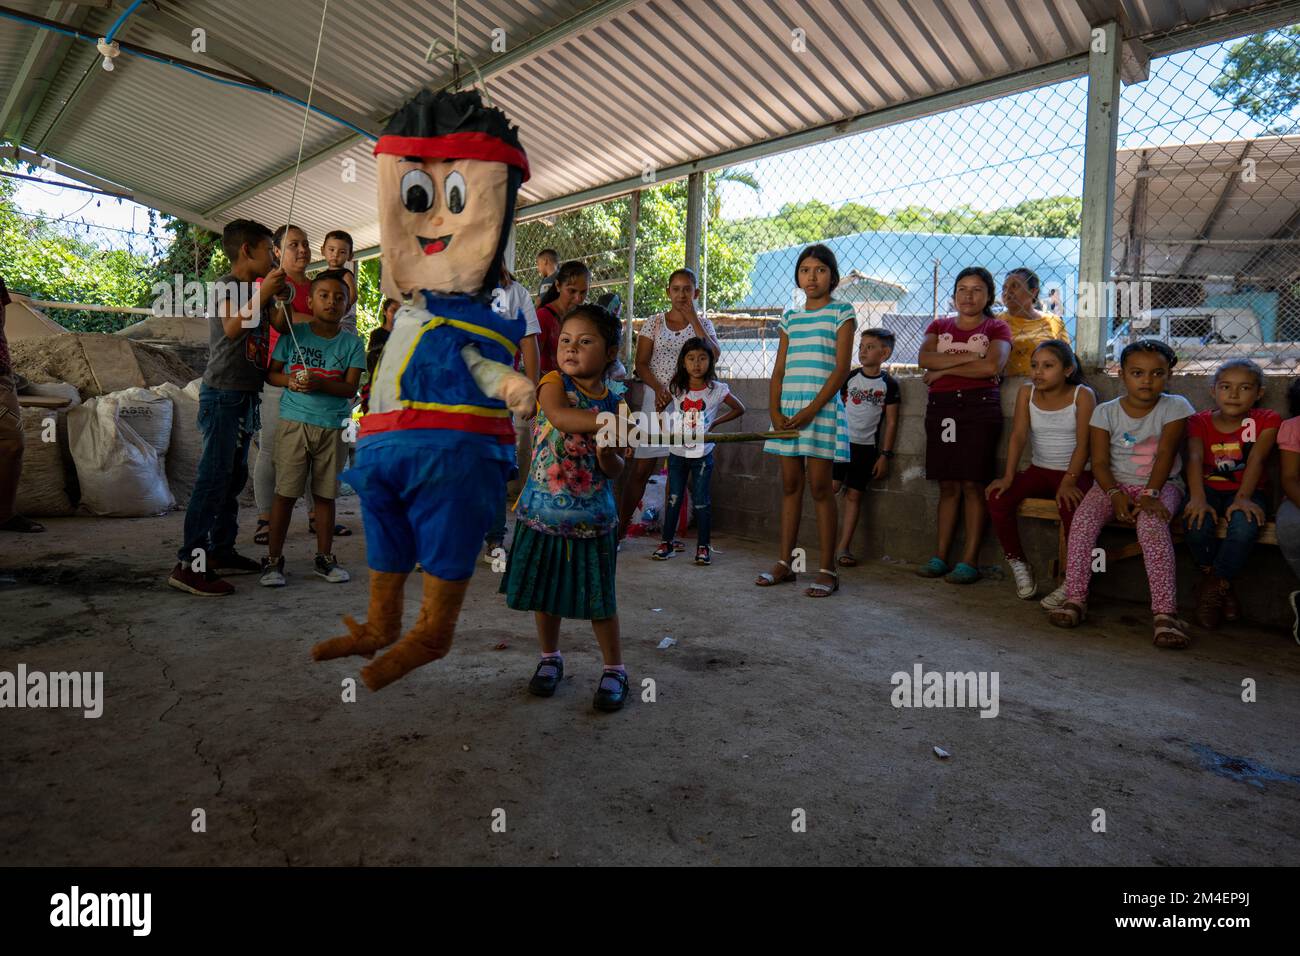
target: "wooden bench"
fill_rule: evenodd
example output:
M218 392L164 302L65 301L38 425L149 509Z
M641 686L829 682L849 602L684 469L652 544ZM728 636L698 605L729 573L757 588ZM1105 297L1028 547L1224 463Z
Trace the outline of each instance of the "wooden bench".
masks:
M1066 564L1067 541L1055 499L1030 498L1023 501L1018 510L1019 516L1057 522L1058 526L1058 553L1050 573L1059 578L1063 574ZM1136 540L1121 547L1106 550L1107 563L1141 555L1140 545ZM1256 543L1278 545L1275 523L1269 520L1262 529ZM1176 521L1171 530L1175 543L1182 542L1183 536L1181 521ZM1226 538L1227 520L1219 519L1216 532L1219 539ZM1106 527L1134 529L1132 525L1126 525L1113 521Z

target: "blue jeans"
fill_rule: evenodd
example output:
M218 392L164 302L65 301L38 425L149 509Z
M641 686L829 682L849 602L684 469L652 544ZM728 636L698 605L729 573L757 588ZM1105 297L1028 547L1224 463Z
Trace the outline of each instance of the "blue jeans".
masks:
M1207 517L1199 527L1187 527L1185 540L1198 567L1211 568L1216 576L1225 580L1232 580L1239 574L1245 564L1262 528L1243 513L1235 511L1228 525L1226 536L1221 542L1217 537L1215 520ZM1236 492L1205 488L1206 501L1219 517L1223 517L1235 498ZM1250 499L1261 507L1266 507L1266 497L1257 491Z
M1284 498L1279 508L1275 519L1278 543L1295 576L1300 579L1300 509L1288 498Z
M697 532L697 546L710 546L711 517L710 481L713 468L713 452L702 457L690 458L674 454L668 455L668 495L663 527L663 540L670 542L675 535L682 504L682 495L689 488L689 495L696 518Z
M212 388L205 383L200 388L198 426L205 440L196 482L187 508L184 529L184 541L177 558L186 565L192 560L194 549L203 548L209 555L228 552L234 549L238 528L238 498L248 478L248 453L252 437L260 425L259 417L260 395L256 392Z

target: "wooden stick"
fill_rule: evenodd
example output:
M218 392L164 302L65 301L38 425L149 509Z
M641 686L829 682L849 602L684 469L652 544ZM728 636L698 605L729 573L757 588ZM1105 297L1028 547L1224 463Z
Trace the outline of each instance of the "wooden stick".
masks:
M707 433L702 436L702 441L712 443L725 443L755 441L763 441L771 439L796 439L800 434L798 430L788 430L772 431L761 433L757 432L717 433Z

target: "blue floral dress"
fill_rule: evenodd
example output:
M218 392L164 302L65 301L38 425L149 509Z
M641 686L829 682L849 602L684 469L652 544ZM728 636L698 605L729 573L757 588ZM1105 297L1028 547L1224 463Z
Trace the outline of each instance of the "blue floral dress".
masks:
M614 585L617 515L612 480L600 470L596 458L596 436L562 433L552 426L539 406L532 430L534 454L525 486L516 505L517 523L505 574L500 587L511 609L541 611L567 618L602 619L616 614ZM616 413L620 399L607 388L600 394L587 393L567 376L555 370L543 377L538 387L558 380L576 408Z

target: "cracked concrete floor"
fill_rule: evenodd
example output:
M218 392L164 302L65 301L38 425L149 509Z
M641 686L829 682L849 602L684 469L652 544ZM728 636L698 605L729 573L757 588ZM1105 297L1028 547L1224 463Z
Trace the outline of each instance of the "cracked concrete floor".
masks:
M846 572L841 593L816 605L791 587L757 590L750 583L771 547L724 536L713 568L647 561L651 544L636 540L620 557L619 600L630 676L655 680L656 700L598 716L589 705L600 662L587 625L565 624L567 682L551 701L525 694L536 651L530 616L506 610L487 569L475 577L452 655L381 692L342 703L341 681L357 674L356 662L310 663L310 645L340 631L339 614L365 612L364 546L358 534L335 548L357 579L332 587L308 573L312 549L299 511L289 541L290 587L270 592L244 576L234 597L207 600L176 593L163 585L182 519L50 519L43 537L0 536L0 611L0 669L104 671L106 703L101 719L58 710L0 709L0 864L579 864L684 863L1277 864L1300 858L1300 651L1287 634L1239 628L1197 636L1186 654L1153 649L1143 607L1099 603L1094 622L1073 633L1048 628L1034 605L1015 600L1005 582L962 588L917 579L904 567L875 563ZM1000 714L983 720L973 709L894 709L890 676L918 661L927 669L999 672ZM1258 703L1242 703L1241 682L1257 682ZM195 808L206 813L206 833L191 832ZM1091 830L1096 807L1106 811L1106 833ZM791 830L794 810L806 811L806 833ZM414 582L407 592L408 622L420 599ZM494 811L504 811L505 832L493 832Z

